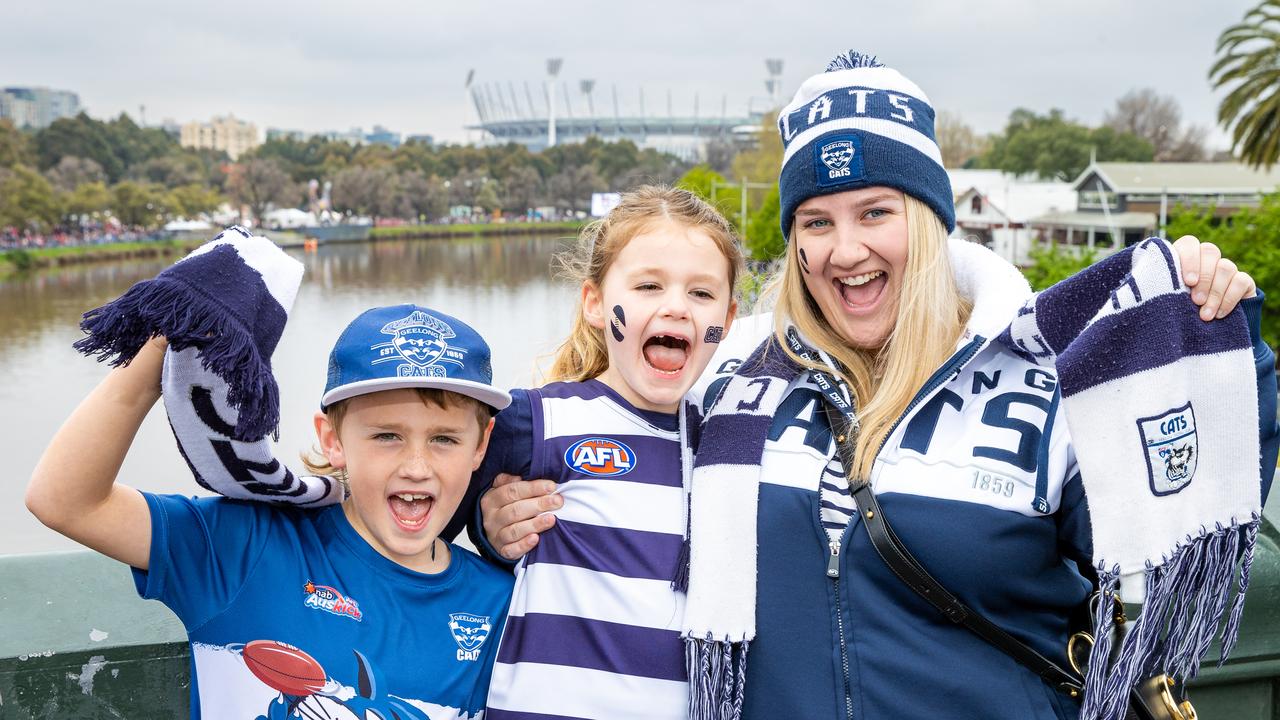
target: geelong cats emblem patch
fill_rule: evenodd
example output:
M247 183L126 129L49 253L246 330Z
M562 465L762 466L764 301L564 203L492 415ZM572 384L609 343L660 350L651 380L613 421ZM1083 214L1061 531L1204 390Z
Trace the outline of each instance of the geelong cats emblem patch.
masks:
M1141 441L1145 451L1151 490L1156 496L1176 493L1190 483L1196 470L1199 451L1194 413L1191 403L1153 417L1141 418L1137 421Z

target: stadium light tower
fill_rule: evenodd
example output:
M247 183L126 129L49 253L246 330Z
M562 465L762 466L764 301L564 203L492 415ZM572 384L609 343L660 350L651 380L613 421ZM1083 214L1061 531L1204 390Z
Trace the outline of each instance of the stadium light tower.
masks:
M463 116L464 126L466 128L466 141L469 146L473 143L472 133L466 121L466 111L467 105L474 101L474 98L471 89L475 74L474 67L468 70L464 83L464 93ZM478 104L477 105L477 117L479 117Z
M562 64L562 58L550 58L545 62L548 76L547 84L548 88L548 118L547 147L554 147L556 143L555 108L555 81L560 71Z
M781 90L781 77L783 69L783 60L779 58L767 58L765 61L767 72L769 77L766 81L766 87L769 94L769 98L771 106L778 107L778 95Z
M579 85L580 90L586 97L589 109L589 114L593 119L595 116L594 107L592 94L595 83L595 79L581 79Z

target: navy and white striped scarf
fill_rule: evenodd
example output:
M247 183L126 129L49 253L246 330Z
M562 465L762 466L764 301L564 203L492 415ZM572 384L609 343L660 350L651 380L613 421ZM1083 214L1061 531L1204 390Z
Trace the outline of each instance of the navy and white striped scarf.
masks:
M1222 658L1231 650L1237 634L1260 515L1258 475L1259 442L1251 420L1258 414L1251 346L1242 311L1208 324L1199 319L1167 242L1150 240L1113 256L1035 296L1018 313L999 340L1031 362L1056 368L1071 439L1078 455L1092 521L1094 554L1103 592L1146 603L1114 660L1110 663L1111 603L1100 603L1092 634L1099 639L1091 660L1082 718L1123 717L1129 687L1157 667L1182 680L1193 677L1224 616ZM704 423L691 486L688 596L684 623L693 720L736 720L741 714L748 649L755 636L757 546L755 534L760 467L768 428L790 382L801 372L770 339L726 383Z
M265 237L254 236L241 227L231 227L152 279L139 282L114 301L85 313L81 326L87 336L75 343L76 349L117 366L128 363L151 337L165 335L169 344L163 365L162 386L165 408L180 451L202 487L227 497L314 506L342 501L344 488L327 476L296 475L275 458L272 439L279 425L279 391L269 360L281 336L303 274L303 266Z

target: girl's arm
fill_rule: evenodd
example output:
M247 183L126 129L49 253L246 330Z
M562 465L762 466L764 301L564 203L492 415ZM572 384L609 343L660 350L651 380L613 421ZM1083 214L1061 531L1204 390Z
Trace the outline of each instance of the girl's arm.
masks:
M147 502L138 490L114 482L142 420L161 395L160 382L162 364L167 342L157 337L147 344L128 365L113 370L79 405L54 436L35 469L26 493L26 507L46 526L94 550L144 571L148 568L152 527Z

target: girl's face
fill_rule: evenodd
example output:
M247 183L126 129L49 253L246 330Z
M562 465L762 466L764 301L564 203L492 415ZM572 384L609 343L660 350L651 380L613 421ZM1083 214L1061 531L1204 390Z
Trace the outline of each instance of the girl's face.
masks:
M805 286L831 327L854 348L875 350L883 346L895 326L908 252L908 231L905 199L901 191L882 187L872 187L809 198L796 209L792 239L795 244Z
M729 281L730 263L706 231L665 220L654 223L632 238L617 255L599 287L587 282L583 288L583 312L589 324L604 331L610 367L598 378L640 409L672 413L706 366L733 319L736 310Z

